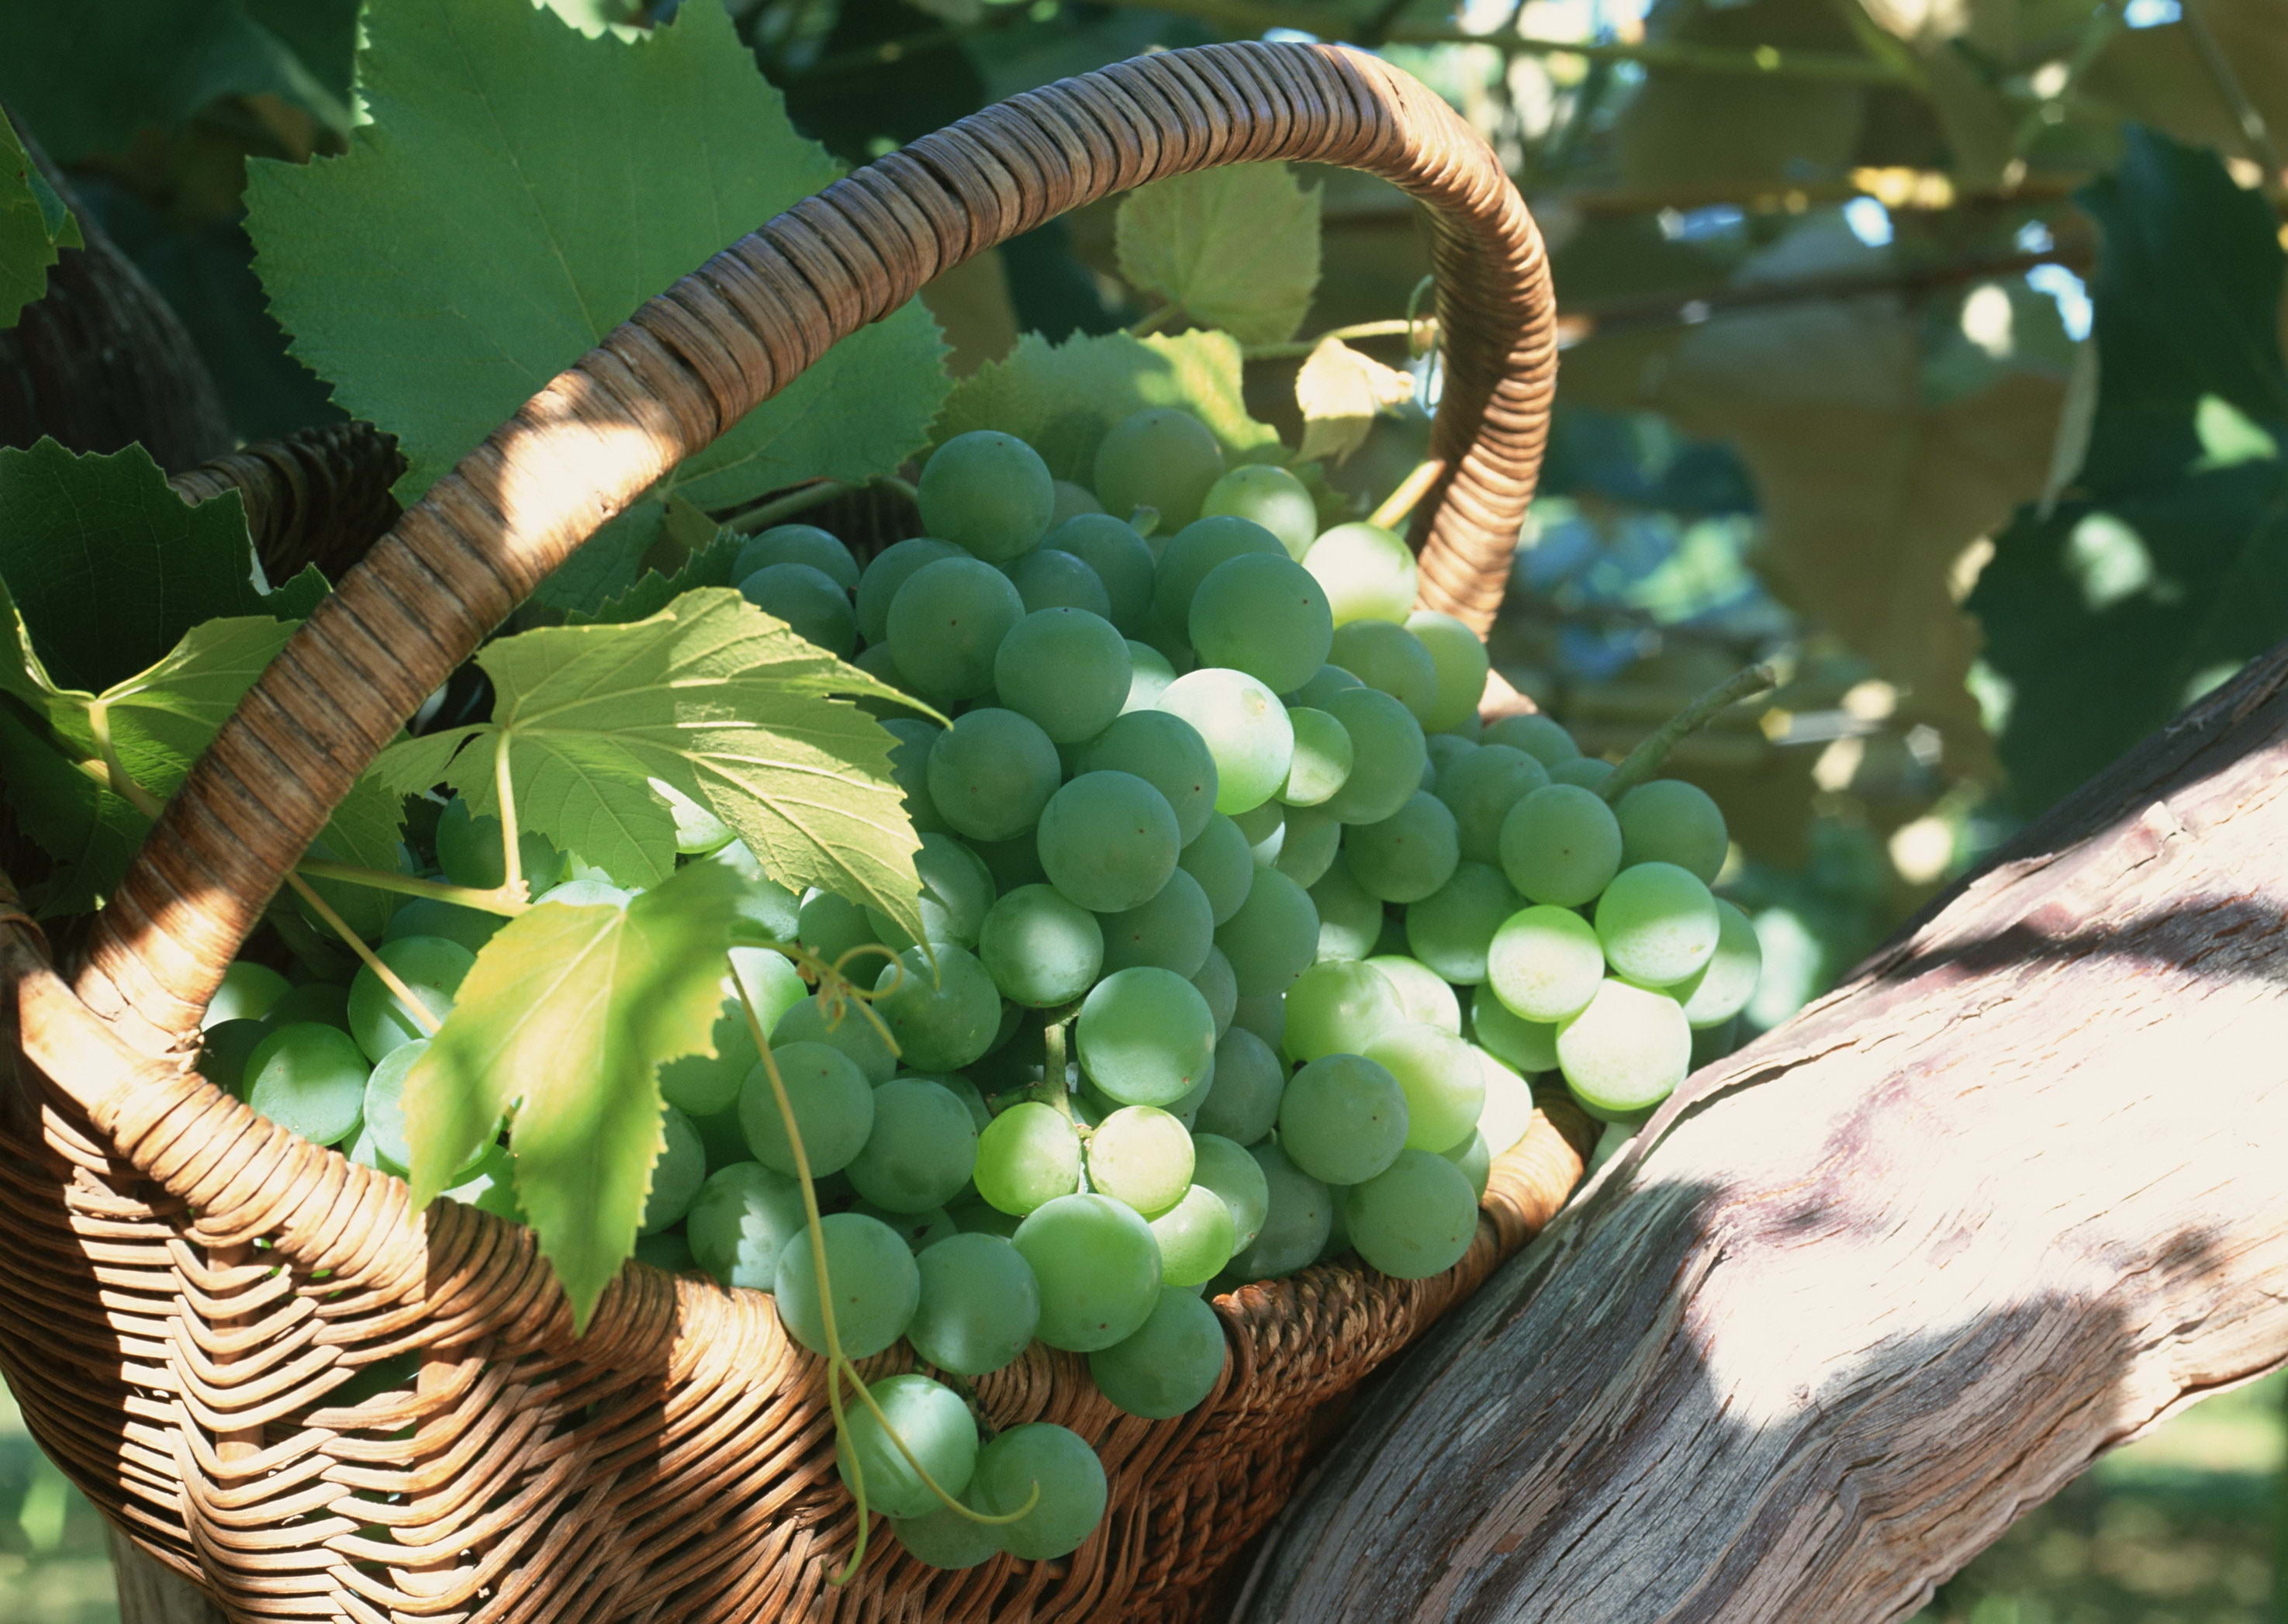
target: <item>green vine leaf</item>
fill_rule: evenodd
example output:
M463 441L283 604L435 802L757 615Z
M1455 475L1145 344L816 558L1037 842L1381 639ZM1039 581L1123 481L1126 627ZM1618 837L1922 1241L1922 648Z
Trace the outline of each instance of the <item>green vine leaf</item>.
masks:
M572 1304L576 1326L584 1330L601 1293L631 1254L663 1137L657 1067L683 1055L712 1054L737 877L723 864L693 864L623 907L544 904L514 917L481 948L438 1034L407 1076L404 1098L416 1205L434 1200L510 1112L517 1197Z
M1122 200L1116 216L1116 249L1120 275L1135 288L1158 296L1203 325L1225 330L1244 345L1284 343L1299 329L1319 279L1321 193L1296 182L1284 163L1235 164L1170 178L1140 187Z
M0 115L0 329L14 324L24 307L41 297L60 248L84 246L76 221L30 159L5 116Z

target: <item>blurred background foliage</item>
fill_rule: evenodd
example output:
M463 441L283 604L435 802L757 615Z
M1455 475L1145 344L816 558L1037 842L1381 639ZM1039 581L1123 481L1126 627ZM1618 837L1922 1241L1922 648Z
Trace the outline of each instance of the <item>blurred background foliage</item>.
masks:
M1565 348L1551 454L1494 647L1502 670L1600 752L1614 753L1750 658L1776 660L1787 680L1765 706L1688 741L1675 765L1722 800L1739 846L1726 881L1765 938L1757 1026L1782 1020L2013 829L2288 632L2288 367L2283 367L2283 144L2288 144L2288 0L727 0L735 22L798 124L847 162L863 162L1004 96L1146 51L1234 38L1339 40L1378 50L1446 96L1494 145L1531 203L1553 252ZM182 315L245 440L274 436L338 415L266 311L242 219L249 156L306 161L341 152L357 120L358 0L83 0L0 9L0 99L66 172L82 206ZM2279 1411L2271 1383L2215 1402L2109 1459L1944 1588L1926 1617L1955 1624L2251 1620L2270 1616ZM1367 392L1330 484L1362 511L1422 456L1438 379L1417 301L1429 264L1418 210L1378 181L1316 171L1324 265L1301 337L1249 347L1247 405L1297 444L1316 336L1343 333L1336 384ZM1110 202L1046 224L926 289L961 372L1002 355L1025 330L1057 338L1171 319L1121 278ZM0 1444L0 1613L29 1620L110 1617L97 1522L12 1425ZM544 0L574 27L631 37L672 19L679 0Z

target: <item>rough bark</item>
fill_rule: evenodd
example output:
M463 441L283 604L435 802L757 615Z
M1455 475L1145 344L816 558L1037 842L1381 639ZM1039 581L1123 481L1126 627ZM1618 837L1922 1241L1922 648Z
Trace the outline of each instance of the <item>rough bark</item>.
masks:
M2288 1361L2288 649L2275 651L2077 794L1803 1015L1689 1082L1548 1232L1394 1372L1272 1538L1235 1613L1240 1620L1565 1620L1569 1624L1906 1619L1941 1580L2100 1455L2197 1399Z

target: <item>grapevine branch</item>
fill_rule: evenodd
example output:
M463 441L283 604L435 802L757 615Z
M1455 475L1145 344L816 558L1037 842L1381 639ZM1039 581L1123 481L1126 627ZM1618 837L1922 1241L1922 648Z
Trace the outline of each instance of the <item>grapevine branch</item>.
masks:
M1708 723L1732 704L1775 687L1776 677L1770 667L1760 664L1747 668L1705 693L1640 743L1599 788L1598 792L1608 804L1617 804L1627 791L1654 776L1676 743Z

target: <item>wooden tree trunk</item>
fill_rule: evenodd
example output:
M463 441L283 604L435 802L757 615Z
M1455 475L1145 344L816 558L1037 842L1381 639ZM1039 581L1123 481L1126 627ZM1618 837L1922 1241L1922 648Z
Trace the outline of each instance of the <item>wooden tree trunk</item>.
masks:
M1847 1623L1911 1616L1941 1580L2103 1453L2197 1399L2288 1361L2288 648L2273 652L2077 794L1807 1011L1689 1082L1539 1241L1436 1330L1383 1385L1269 1542L1235 1611L1246 1624L1418 1620Z

